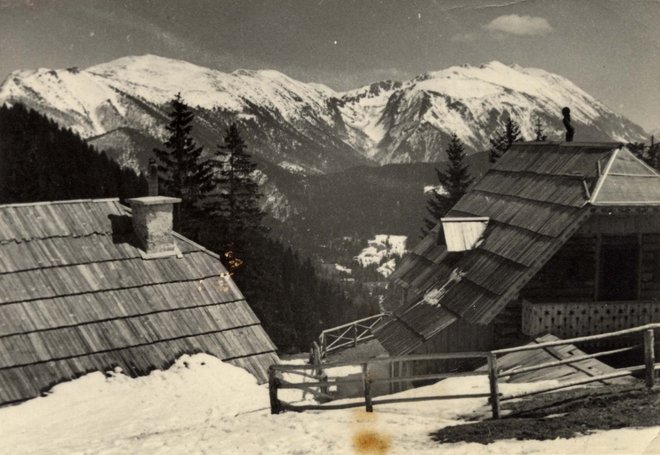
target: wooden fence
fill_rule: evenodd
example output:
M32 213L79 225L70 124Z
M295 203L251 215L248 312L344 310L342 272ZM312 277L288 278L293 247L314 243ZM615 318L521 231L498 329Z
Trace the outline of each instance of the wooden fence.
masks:
M321 358L326 358L327 354L340 349L357 346L357 344L374 338L372 330L387 314L382 313L361 319L325 330L320 334L318 343L320 347L320 352Z
M319 365L272 365L269 370L269 388L271 413L276 414L288 410L296 411L341 409L364 406L367 412L373 412L373 406L379 404L463 398L488 398L494 419L500 418L500 402L516 398L627 376L637 371L644 371L646 388L652 388L655 381L655 371L660 367L660 363L655 363L654 338L654 331L660 328L660 323L653 323L629 329L594 335L484 352L476 352L421 354L382 358L375 358L359 361L330 363L322 364L322 368L327 369L346 366L361 366L362 374L360 379L329 378L319 369ZM627 352L640 348L637 344L632 346L589 354L506 371L499 371L497 364L497 356L549 347L583 343L620 337L629 337L636 334L641 334L644 351L644 364L614 371L615 372L563 383L552 387L510 395L502 395L499 391L499 381L512 374L534 371L589 359ZM453 377L480 376L489 375L489 393L482 393L401 398L373 399L370 386L377 383L390 383L441 379ZM384 378L370 378L370 366L377 363L411 362L432 360L471 359L482 358L488 361L488 371L452 372ZM325 395L329 387L361 382L365 400L339 404L297 405L281 401L278 397L278 389L300 389L305 390L320 389L315 394ZM313 379L313 382L297 383L286 381L281 377L283 373L305 376Z

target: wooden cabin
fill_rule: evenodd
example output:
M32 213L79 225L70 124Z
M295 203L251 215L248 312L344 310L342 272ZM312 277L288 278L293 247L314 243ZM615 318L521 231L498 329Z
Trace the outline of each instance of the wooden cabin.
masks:
M546 333L565 338L617 330L660 320L660 175L619 143L522 143L514 145L452 209L444 220L406 256L390 280L400 291L391 317L374 329L375 336L392 356L416 352L450 352L488 350L518 343Z
M267 380L267 368L278 361L275 347L216 255L172 230L172 208L178 199L154 196L129 200L132 210L115 199L51 202L0 206L0 405L16 403L39 395L56 384L93 371L105 371L120 367L127 374L134 376L169 367L180 355L205 352L250 371L261 383Z

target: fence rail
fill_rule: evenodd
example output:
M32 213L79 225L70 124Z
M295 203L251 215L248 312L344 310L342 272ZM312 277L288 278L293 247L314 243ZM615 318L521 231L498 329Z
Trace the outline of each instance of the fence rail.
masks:
M321 358L325 358L330 353L337 350L349 347L355 347L358 343L375 338L371 330L388 314L382 313L361 319L325 330L320 334L318 342L320 349Z
M500 402L531 395L627 376L638 371L644 371L645 384L650 390L654 385L656 372L660 367L660 363L655 363L654 331L660 328L660 323L653 323L629 329L594 335L527 345L485 352L471 352L422 354L310 365L271 365L269 372L269 389L271 408L271 413L276 414L286 410L302 411L307 410L342 409L364 406L367 412L372 412L374 404L380 404L463 398L489 398L493 419L500 419ZM643 347L644 364L622 369L609 373L569 382L546 388L516 394L504 395L499 392L499 380L513 374L530 372L599 357L633 351ZM558 361L541 363L533 366L503 371L498 370L498 356L520 352L627 336L634 334L643 334L642 344L580 356ZM371 389L372 384L391 383L457 377L475 376L488 375L489 381L489 393L446 395L423 397L373 399ZM379 363L410 362L436 360L463 359L482 358L487 360L488 371L456 372L383 378L371 378L370 366ZM364 401L337 404L311 405L295 405L281 401L278 397L278 389L307 389L319 387L322 394L327 395L327 387L349 384L362 383ZM362 374L360 379L328 378L324 371L332 368L361 365ZM316 382L300 383L292 383L281 378L283 373L299 375L316 378ZM369 321L378 317L371 317L332 329L342 331L359 322L364 327L373 327L377 322L370 325ZM315 371L315 375L307 374L309 370Z
M374 404L465 398L487 397L491 394L443 395L428 397L373 399L370 386L377 384L448 378L452 377L483 376L487 374L486 372L451 372L423 375L414 375L390 378L371 378L370 367L374 364L436 360L488 358L489 352L467 352L465 353L449 353L427 354L368 359L361 362L339 362L322 364L323 370L346 366L361 366L362 371L360 379L345 379L339 378L319 380L305 383L293 383L286 381L280 377L282 373L287 373L311 370L318 370L319 365L272 365L269 369L269 388L271 407L271 413L276 414L286 410L302 411L307 410L341 409L364 406L367 412L372 412ZM281 401L278 397L278 389L307 389L313 387L318 387L324 390L331 386L362 383L363 389L364 401L338 404L308 405L295 405Z

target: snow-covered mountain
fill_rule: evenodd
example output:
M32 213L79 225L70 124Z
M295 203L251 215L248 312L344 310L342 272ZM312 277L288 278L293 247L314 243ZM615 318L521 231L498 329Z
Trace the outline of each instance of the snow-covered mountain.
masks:
M60 70L42 69L12 72L0 88L0 103L20 102L51 117L64 126L71 128L85 138L111 149L117 143L116 157L133 148L139 150L141 144L150 139L161 140L164 136L168 101L178 92L197 112L195 133L208 150L213 151L227 125L235 120L248 132L250 149L259 157L275 165L289 166L294 165L309 173L333 171L369 162L340 136L341 119L327 101L337 95L323 85L302 83L275 71L255 71L239 70L229 74L180 61L147 55L139 57L127 57L81 70L74 68ZM147 156L136 156L134 160L145 166ZM127 145L133 139L134 147Z
M626 142L640 139L645 136L643 129L611 110L567 79L540 69L510 66L494 61L477 67L466 65L452 67L441 71L425 73L405 82L381 82L343 94L341 110L345 121L354 130L365 133L368 138L366 142L354 142L355 146L363 148L368 156L381 163L425 161L437 161L444 158L443 152L451 132L455 132L470 151L484 150L493 132L509 115L520 124L523 136L529 140L535 138L535 124L539 119L549 140L562 140L564 129L561 123L561 109L565 106L571 107L572 119L577 131L575 140L588 141L614 140Z
M632 141L644 139L645 133L640 127L618 115L563 77L538 69L530 69L493 62L477 67L463 66L427 73L403 82L382 81L340 94L321 84L304 83L272 70L257 71L239 70L227 73L176 60L150 55L123 58L84 69L42 69L12 72L0 88L0 103L20 102L49 116L115 156L125 164L144 167L153 142L163 139L168 101L178 92L197 112L196 135L213 152L225 126L235 120L246 132L251 150L261 161L296 174L325 173L357 165L442 160L448 134L456 132L471 153L487 147L489 137L507 115L511 115L519 122L525 138L534 138L534 124L539 117L550 140L562 137L560 111L563 106L570 106L578 140L609 140Z

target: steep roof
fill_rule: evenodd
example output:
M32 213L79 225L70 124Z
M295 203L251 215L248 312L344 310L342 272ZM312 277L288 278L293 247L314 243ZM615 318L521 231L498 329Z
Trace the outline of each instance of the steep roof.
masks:
M411 297L393 312L392 317L375 329L375 336L392 355L409 352L460 318L472 323L486 324L491 321L591 214L591 205L660 205L660 176L619 144L605 143L573 143L523 143L514 145L452 209L447 217L486 217L490 220L481 240L474 249L463 253L448 253L443 245L438 244L438 235L442 235L440 224L406 257L391 277L393 282L407 289Z
M0 208L0 405L37 396L56 383L79 376L87 372L120 366L127 374L138 375L167 366L182 353L207 352L251 372L261 381L265 381L268 366L278 361L273 344L216 255L176 233L175 242L182 255L148 260L143 258L140 249L135 246L129 210L114 199L6 205Z

